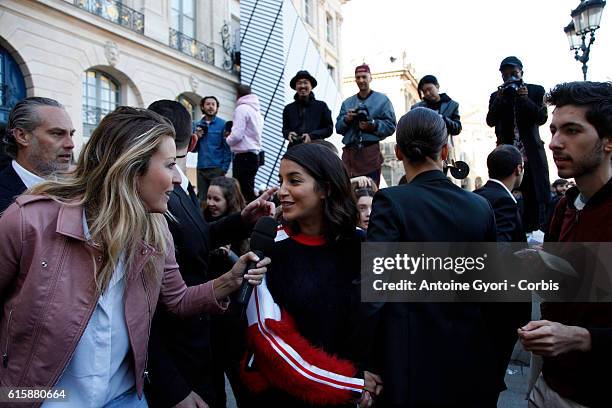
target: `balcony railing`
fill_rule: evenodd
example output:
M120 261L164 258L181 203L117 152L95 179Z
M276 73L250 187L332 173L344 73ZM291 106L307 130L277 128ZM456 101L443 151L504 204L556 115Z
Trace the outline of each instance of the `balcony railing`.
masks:
M190 56L210 64L214 65L215 57L214 48L204 44L174 29L170 28L170 36L169 43L170 47L174 48Z
M144 35L144 14L122 4L121 0L73 0L76 6L105 19L139 33Z

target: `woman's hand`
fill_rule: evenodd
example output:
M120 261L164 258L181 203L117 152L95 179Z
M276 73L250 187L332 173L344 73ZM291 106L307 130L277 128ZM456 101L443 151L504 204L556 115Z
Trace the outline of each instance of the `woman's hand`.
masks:
M254 252L248 252L240 257L231 270L214 280L213 285L215 296L218 300L224 299L232 293L239 289L243 281L246 279L248 283L254 286L260 285L267 270L266 266L272 262L267 257L260 260ZM257 263L255 268L245 272L247 265L251 261Z
M372 183L371 179L365 176L357 176L359 177L354 177L350 179L351 184L355 185L359 188L371 187L371 183Z
M372 373L368 371L364 371L365 390L376 396L380 395L382 391L383 387L383 382L380 376L376 374Z
M261 216L273 216L275 209L274 202L268 201L276 192L279 188L273 187L264 192L256 199L249 203L241 212L242 219L245 223L254 224Z
M250 285L257 286L261 283L267 270L266 266L271 262L270 258L264 258L260 260L254 252L248 252L240 257L229 272L236 283L238 288L241 285L243 280L247 280ZM243 275L249 262L257 262L255 269L250 269L247 273Z
M364 391L362 394L361 398L357 401L357 407L362 408L368 408L372 407L374 403L373 399L371 395L368 391Z

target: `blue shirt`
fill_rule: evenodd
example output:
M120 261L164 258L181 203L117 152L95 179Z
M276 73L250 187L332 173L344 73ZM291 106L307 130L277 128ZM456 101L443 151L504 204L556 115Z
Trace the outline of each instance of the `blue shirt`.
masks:
M216 116L208 125L208 133L199 139L196 145L196 149L198 153L197 169L220 168L227 173L232 159L232 154L229 145L225 142L224 132L226 121ZM204 116L200 121L194 123L194 128L201 125L206 121Z

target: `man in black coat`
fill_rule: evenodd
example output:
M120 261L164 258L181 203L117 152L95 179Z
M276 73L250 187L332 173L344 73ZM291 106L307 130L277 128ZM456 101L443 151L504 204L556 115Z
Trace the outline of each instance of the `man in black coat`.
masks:
M0 173L0 215L14 202L15 198L26 190L26 187L22 180L19 176L10 162Z
M13 160L0 172L0 214L14 202L15 197L42 181L48 176L55 172L66 172L70 166L74 145L72 138L75 131L68 113L58 101L49 98L31 97L18 102L10 112L6 131L3 140L6 152Z
M545 90L542 86L523 83L523 67L521 61L517 58L512 56L506 58L501 62L500 69L504 83L497 91L491 94L489 102L489 109L486 119L487 125L495 128L497 139L497 144L512 144L522 152L525 168L525 173L520 188L525 202L523 218L523 225L527 232L539 229L545 222L546 210L550 196L548 166L543 142L540 137L538 128L547 122L547 109L544 103Z
M333 129L333 124L330 110L325 102L316 100L312 91L317 85L316 79L310 75L308 71L303 70L298 72L290 81L290 87L297 91L294 97L295 101L285 106L283 113L283 137L289 141L289 146L303 142L307 143L313 140L320 139L324 139L332 135Z
M484 186L474 191L489 201L495 213L498 242L527 242L516 200L511 191L520 185L524 174L522 156L519 150L510 145L500 145L487 156L487 165L490 178Z
M204 220L198 200L191 184L185 175L186 154L197 142L196 136L192 135L190 115L184 107L176 101L162 100L153 103L149 108L167 118L172 122L176 132L177 164L182 180L181 184L175 186L168 203L168 211L174 218L167 217L169 229L173 237L177 262L182 276L187 286L195 286L211 279L208 275L209 251L234 240L247 237L254 221L262 215L269 215L271 205L265 201L273 191L266 192L257 200L251 203L240 213L230 215L217 222L209 224ZM198 315L183 319L179 319L159 309L155 313L151 330L148 366L149 382L146 386L148 403L152 407L171 407L181 403L185 404L206 403L215 408L215 398L211 378L210 320L208 315Z
M481 305L466 303L429 303L395 302L365 304L361 336L365 342L362 348L373 350L371 358L364 368L368 371L380 374L384 383L381 407L495 407L500 388L491 375L496 372L490 335L490 327ZM459 188L444 176L441 164L448 154L446 125L440 116L429 109L417 108L409 112L398 121L396 155L403 163L406 173L407 184L380 190L375 196L367 234L369 242L484 242L497 240L494 215L490 205L484 198Z
M453 100L445 93L439 93L440 86L436 77L432 75L426 75L418 82L418 91L422 101L415 104L411 109L419 107L423 107L431 109L439 113L445 122L449 135L454 136L460 134L462 127L459 112L459 104Z
M504 242L527 243L526 235L523 229L517 202L511 191L520 185L524 173L522 155L518 149L510 145L499 145L487 156L487 164L489 175L489 181L483 186L473 192L487 199L494 210L497 230L497 242ZM498 363L497 376L500 386L505 388L504 378L517 338L516 329L527 323L530 319L531 303L499 303L488 306L487 313L494 314L490 320L498 328L491 332L497 346L497 359ZM516 268L522 267L511 254L504 254L508 257L506 262L516 263ZM508 271L515 270L508 267Z

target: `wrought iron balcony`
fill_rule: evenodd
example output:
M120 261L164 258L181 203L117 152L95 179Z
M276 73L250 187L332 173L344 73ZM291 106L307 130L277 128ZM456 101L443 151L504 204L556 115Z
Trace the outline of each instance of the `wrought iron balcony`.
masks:
M170 34L169 45L185 54L210 64L214 65L215 57L214 48L204 44L174 29L170 28Z
M226 21L223 25L220 33L221 35L224 54L223 68L227 71L238 73L240 70L240 55L239 34L239 30L232 36L230 25Z
M144 35L144 14L137 11L121 3L121 0L74 0L74 5L100 17Z

